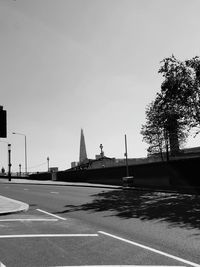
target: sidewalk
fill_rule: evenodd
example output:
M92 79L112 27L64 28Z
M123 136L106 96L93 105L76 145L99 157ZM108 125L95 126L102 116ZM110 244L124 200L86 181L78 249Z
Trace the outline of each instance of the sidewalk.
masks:
M19 201L5 197L0 195L0 215L6 214L15 213L28 210L29 209L29 205L20 201Z

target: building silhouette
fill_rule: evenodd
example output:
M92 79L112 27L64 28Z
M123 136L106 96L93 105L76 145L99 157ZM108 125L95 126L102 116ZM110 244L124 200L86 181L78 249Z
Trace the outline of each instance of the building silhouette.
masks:
M79 164L81 164L88 160L87 155L85 141L83 130L82 128L81 130L80 145L79 161Z

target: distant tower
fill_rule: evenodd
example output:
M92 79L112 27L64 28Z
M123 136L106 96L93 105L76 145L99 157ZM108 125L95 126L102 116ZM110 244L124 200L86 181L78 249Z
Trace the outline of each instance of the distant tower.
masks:
M81 133L80 144L80 149L79 162L80 164L86 160L87 160L87 156L86 149L85 140L83 132L83 129L81 129Z

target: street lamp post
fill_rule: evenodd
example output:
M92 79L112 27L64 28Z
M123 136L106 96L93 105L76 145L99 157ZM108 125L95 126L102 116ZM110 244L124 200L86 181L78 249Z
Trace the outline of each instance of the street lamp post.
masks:
M0 142L5 143L8 145L8 176L9 178L9 171L10 169L10 173L11 173L11 163L9 161L11 161L11 154L10 156L11 150L11 144L9 142L0 140ZM10 174L10 175L11 178L11 174Z
M11 164L12 166L11 161L11 144L8 144L8 180L11 181Z
M27 175L27 148L26 135L22 133L19 133L13 132L13 134L21 135L24 136L25 140L25 175Z
M21 164L19 164L19 175L21 178Z
M127 146L127 142L126 133L125 136L125 151L126 165L126 176L129 177L129 172L128 163L128 159Z
M49 173L49 157L47 157L47 167Z

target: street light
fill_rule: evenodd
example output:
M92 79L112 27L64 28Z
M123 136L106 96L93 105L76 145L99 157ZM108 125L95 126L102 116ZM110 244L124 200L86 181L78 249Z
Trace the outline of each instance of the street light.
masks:
M27 175L27 146L26 139L26 135L22 133L13 132L12 134L14 134L21 135L25 137L25 175Z
M19 164L19 175L21 178L21 164Z
M9 167L10 161L9 163L10 157L10 155L11 151L10 153L11 149L11 144L9 142L0 140L0 142L5 143L8 145L8 177L9 175L9 168L12 166L10 165Z
M11 180L11 144L8 144L8 178L10 182Z
M47 165L48 173L50 169L49 168L49 157L47 157Z
M124 153L126 160L126 176L129 177L129 173L128 164L128 159L127 146L127 138L125 133L125 155Z

